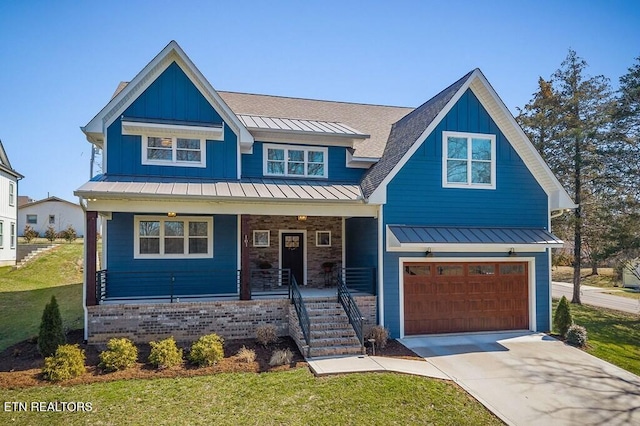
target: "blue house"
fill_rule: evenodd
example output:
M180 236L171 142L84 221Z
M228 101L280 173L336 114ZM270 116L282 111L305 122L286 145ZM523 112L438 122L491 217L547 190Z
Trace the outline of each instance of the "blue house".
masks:
M87 225L85 294L87 339L92 343L125 336L142 341L170 335L186 341L212 331L227 337L252 337L257 326L274 323L280 334L291 334L311 356L359 349L367 327L377 323L388 328L393 337L423 334L505 330L547 331L551 329L550 250L563 244L550 231L550 217L576 207L478 68L472 71L416 109L216 91L173 40L130 82L121 84L111 100L82 130L90 142L103 150L103 172L75 191L85 204ZM99 215L103 218L101 257L97 255L96 223ZM343 341L347 329L354 335Z

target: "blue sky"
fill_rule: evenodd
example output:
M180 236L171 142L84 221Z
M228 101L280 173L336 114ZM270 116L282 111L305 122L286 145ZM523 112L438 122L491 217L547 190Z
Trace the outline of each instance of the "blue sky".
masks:
M19 193L39 200L51 194L76 202L72 192L89 178L90 145L78 127L83 126L107 103L119 81L132 79L170 40L175 39L216 89L221 90L391 105L418 106L473 68L480 67L512 113L531 98L539 76L548 77L557 69L571 47L589 63L588 75L606 75L615 85L640 54L640 1L512 1L332 1L134 1L0 1L0 136L14 168L26 176L19 184Z

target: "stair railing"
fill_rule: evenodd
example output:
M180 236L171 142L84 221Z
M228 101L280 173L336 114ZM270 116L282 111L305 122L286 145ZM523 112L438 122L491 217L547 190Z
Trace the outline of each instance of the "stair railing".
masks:
M361 345L361 352L365 354L364 343L364 321L365 319L362 315L353 297L350 293L344 282L340 276L337 277L338 295L338 300L342 305L356 334Z
M291 300L294 305L298 318L299 322L307 347L310 347L310 319L300 291L299 287L293 274L291 274L290 278Z

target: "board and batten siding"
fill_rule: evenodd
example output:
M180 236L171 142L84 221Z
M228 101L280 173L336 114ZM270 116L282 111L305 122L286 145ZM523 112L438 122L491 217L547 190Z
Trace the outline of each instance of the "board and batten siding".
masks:
M138 286L149 273L167 277L167 272L176 272L175 294L184 295L237 293L237 276L236 272L238 263L237 254L237 215L213 215L213 257L202 259L134 259L134 213L114 213L107 227L107 274L108 280L107 297L145 297L166 295L167 283L160 283L156 286ZM206 279L188 279L188 274L208 277ZM211 274L199 274L210 271L218 271Z
M321 178L321 180L350 183L359 183L366 169L352 168L346 167L346 147L340 147L330 146L322 148L328 148L328 162L327 179ZM264 158L263 151L263 144L268 143L269 145L298 146L302 148L312 148L315 146L291 143L286 144L255 141L252 154L242 154L242 178L273 178L280 179L283 177L273 176L264 176L263 171ZM297 179L294 177L287 177L287 179ZM304 178L309 180L318 178Z
M0 248L0 266L14 265L16 260L16 247L11 248L10 235L11 223L16 223L16 234L18 231L17 218L18 188L17 179L13 176L0 170L0 220L3 224L3 242ZM9 190L10 182L12 182L14 187L14 205L9 205ZM16 244L17 247L17 239Z
M206 141L206 168L150 165L142 165L142 145L141 136L122 135L121 118L117 118L107 129L107 175L142 176L166 176L192 178L224 178L233 179L237 178L237 135L224 123L224 141ZM174 61L126 110L122 116L153 120L154 119L192 122L196 125L202 123L223 124L222 118L189 79L179 66Z

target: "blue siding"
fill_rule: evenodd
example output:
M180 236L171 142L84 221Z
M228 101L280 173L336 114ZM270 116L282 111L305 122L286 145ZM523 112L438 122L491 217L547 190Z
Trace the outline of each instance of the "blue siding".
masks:
M377 267L378 258L377 253L378 244L377 227L377 218L349 218L345 220L345 259L347 268L358 268L363 267L368 268L373 267Z
M108 297L146 297L167 295L169 290L168 280L152 286L135 276L142 277L150 271L154 273L177 272L178 277L174 285L174 294L181 295L237 293L237 276L234 272L237 268L237 215L213 215L214 257L206 259L134 259L134 213L113 213L112 219L107 224L107 258L108 282L107 293ZM214 270L220 271L214 278L204 274L205 279L189 280L185 272L195 273Z
M328 180L333 181L359 183L366 169L350 168L346 167L346 147L328 147ZM263 178L263 143L273 144L270 142L259 142L255 141L253 149L253 154L242 154L242 178ZM306 145L299 145L302 147L309 147ZM291 144L282 144L286 146Z
M225 125L224 141L206 141L206 168L142 165L142 149L140 136L122 136L121 119L119 118L107 128L107 175L167 176L205 178L224 178L233 179L237 178L237 136ZM187 121L202 123L222 124L223 120L220 116L188 78L179 66L174 61L127 109L123 115L127 117Z

